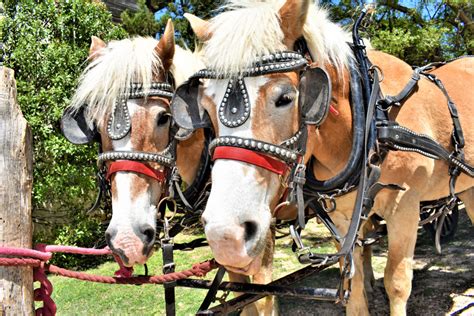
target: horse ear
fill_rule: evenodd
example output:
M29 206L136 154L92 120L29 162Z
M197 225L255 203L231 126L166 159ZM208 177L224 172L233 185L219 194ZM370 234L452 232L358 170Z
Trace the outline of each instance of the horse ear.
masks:
M284 5L280 8L279 12L281 28L284 34L284 44L290 49L292 49L295 41L303 35L303 28L306 21L307 16L310 3L310 0L287 0Z
M91 43L89 51L89 55L88 59L91 61L98 57L101 50L106 47L106 43L98 37L94 36L92 36L91 39Z
M209 40L212 36L212 34L209 30L210 23L209 22L198 17L192 14L186 13L185 12L184 16L189 22L193 30L197 37L201 42L205 42Z
M204 108L200 105L198 100L199 96L200 81L196 78L191 78L176 89L176 91L171 102L171 111L175 121L180 128L189 131L193 131L200 128L211 127L211 122L207 113Z
M307 124L319 126L325 119L327 117L330 106L331 96L332 91L330 78L326 71L321 68L317 67L307 69L302 75L299 86L299 104L303 121Z
M99 140L99 134L95 126L90 127L86 120L85 115L86 106L82 106L81 108L77 110L69 108L64 111L61 120L61 129L63 134L69 142L78 145L87 144Z
M174 26L171 20L172 19L168 19L163 36L161 38L155 49L162 62L165 71L169 70L172 64L175 51L175 37Z

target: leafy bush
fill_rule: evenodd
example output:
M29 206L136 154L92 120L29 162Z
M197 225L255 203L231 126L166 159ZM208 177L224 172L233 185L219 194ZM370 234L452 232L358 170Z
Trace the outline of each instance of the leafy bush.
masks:
M127 34L121 27L112 23L111 15L102 3L92 0L73 0L65 1L43 0L4 0L6 17L2 22L1 39L5 45L5 65L15 70L17 82L19 104L33 131L34 158L33 214L37 222L55 222L54 217L48 215L46 219L38 218L37 214L68 214L68 225L59 229L57 239L53 228L49 227L49 234L42 233L41 242L67 242L85 245L85 241L93 241L96 231L91 221L80 214L91 205L95 192L96 149L92 146L76 146L69 143L61 134L59 120L75 89L78 77L85 65L91 36L95 35L107 40L124 38ZM84 221L71 221L77 217ZM91 232L84 232L90 228Z
M104 231L100 222L81 215L79 218L75 219L73 223L65 225L57 230L57 236L54 242L57 245L65 245L90 248L90 247L95 246L102 248L105 244L104 237ZM107 260L107 256L92 256L76 255L57 253L52 258L51 263L61 267L81 270L90 268Z

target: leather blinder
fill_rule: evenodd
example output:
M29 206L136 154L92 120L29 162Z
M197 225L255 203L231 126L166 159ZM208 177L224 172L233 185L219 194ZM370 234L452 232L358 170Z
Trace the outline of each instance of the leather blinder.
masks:
M78 145L86 144L90 143L94 141L99 141L99 134L95 126L90 126L87 122L85 116L86 106L82 106L80 109L76 110L69 108L64 111L61 120L61 130L63 134L69 142Z
M299 88L299 104L301 112L302 120L305 124L320 126L328 114L330 106L331 96L332 90L330 78L326 71L321 68L317 67L315 68L308 68L301 76Z
M199 94L200 82L198 78L192 78L178 87L171 102L171 111L174 119L178 126L188 131L207 127L211 127L211 122L207 113L199 104L198 100Z

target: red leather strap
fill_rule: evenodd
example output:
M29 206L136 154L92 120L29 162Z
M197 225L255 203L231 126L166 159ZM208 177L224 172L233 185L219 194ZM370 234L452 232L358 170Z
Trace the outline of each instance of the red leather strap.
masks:
M128 160L119 160L121 161L116 161L112 163L108 169L107 176L107 180L109 180L111 176L115 173L122 171L132 172L144 175L155 179L160 182L165 182L165 176L164 172L160 170L156 170L145 164L141 162Z
M213 160L222 159L236 160L254 165L265 169L280 175L283 175L289 168L287 164L281 161L266 155L243 148L235 147L222 146L215 148L213 156Z

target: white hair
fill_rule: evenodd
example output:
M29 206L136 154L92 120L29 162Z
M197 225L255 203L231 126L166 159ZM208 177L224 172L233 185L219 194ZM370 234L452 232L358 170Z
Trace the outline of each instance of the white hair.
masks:
M201 54L202 52L198 50L193 52L188 49L184 49L176 45L175 48L175 52L172 65L170 71L173 74L176 86L177 87L186 81L190 77L198 71L205 68L205 65L202 60Z
M205 43L204 50L205 61L208 67L226 76L233 76L241 73L252 64L255 59L262 55L290 49L283 44L284 35L280 25L279 10L285 2L284 0L256 1L244 0L230 0L222 8L224 12L211 19L209 29L212 35L209 40ZM316 4L311 4L309 9L303 35L307 42L311 54L319 64L331 63L339 71L347 67L349 60L352 56L352 51L346 42L348 35L342 28L328 19L327 11Z
M70 107L76 110L87 103L87 119L89 123L102 124L105 116L112 111L114 102L120 95L129 94L131 83L142 83L145 88L150 86L153 80L153 75L164 71L161 61L155 49L158 43L156 39L149 37L137 37L118 41L112 41L104 48L95 54L95 58L86 68L80 77L77 89L72 99ZM173 60L173 64L170 70L178 86L193 73L202 68L197 55L176 46L176 54Z

